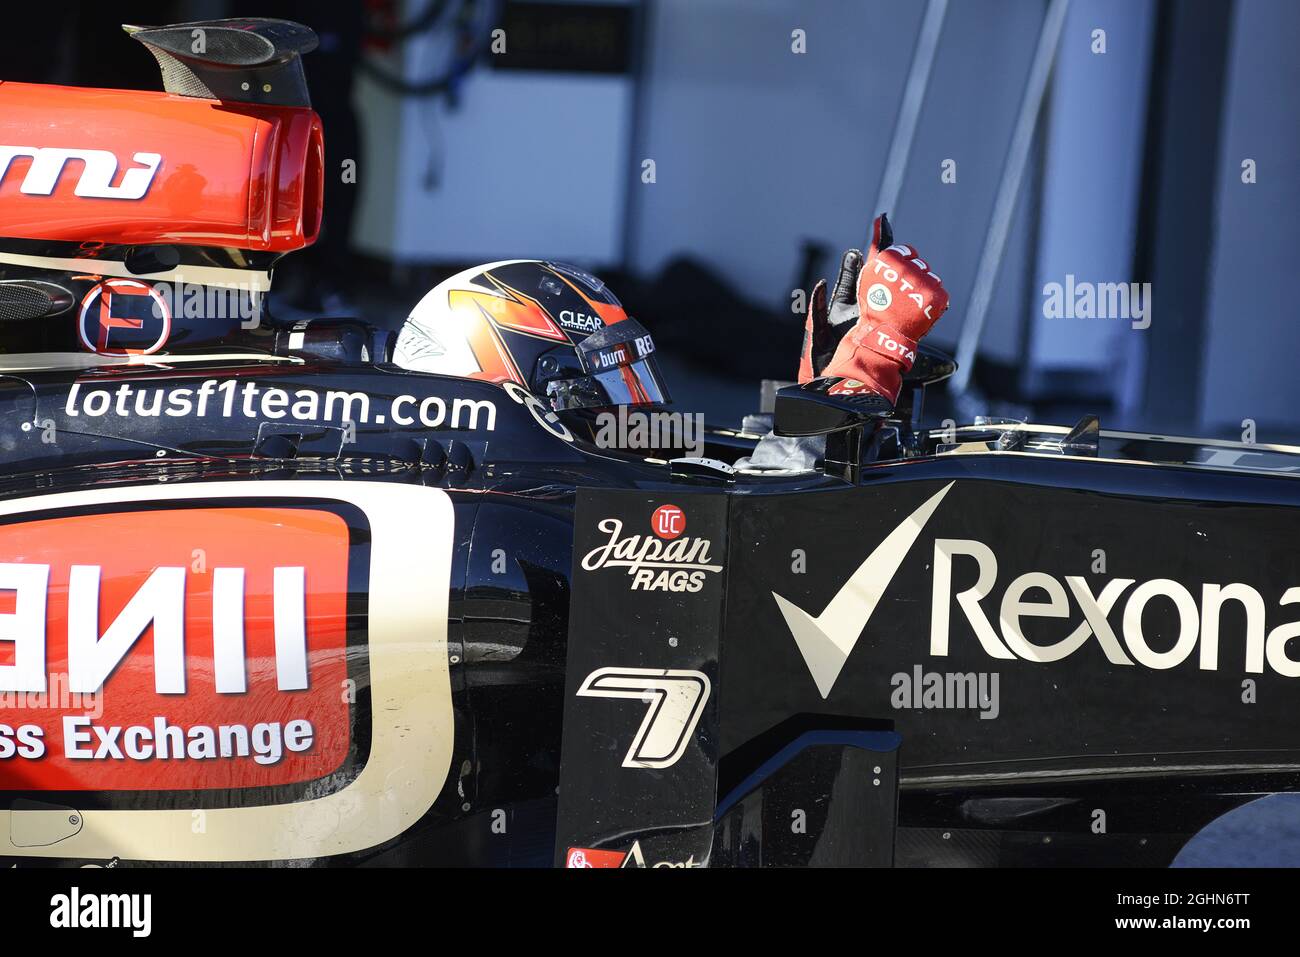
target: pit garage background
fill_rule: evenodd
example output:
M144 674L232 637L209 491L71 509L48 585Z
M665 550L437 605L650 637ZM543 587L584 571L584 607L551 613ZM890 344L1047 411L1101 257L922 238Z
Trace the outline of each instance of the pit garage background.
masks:
M96 4L49 0L9 8L0 42L0 79L157 89L157 69L116 26L245 15L297 18L320 33L321 49L305 58L314 104L325 120L329 176L323 242L277 269L272 312L354 315L395 327L429 286L469 263L512 257L567 259L603 275L655 336L671 370L678 407L727 424L757 406L757 378L792 378L801 330L794 293L833 271L843 248L861 244L882 196L899 235L933 261L954 302L930 340L966 359L966 370L928 409L930 424L983 412L1061 421L1098 411L1105 427L1273 441L1300 439L1293 264L1300 256L1300 134L1293 94L1300 88L1300 6L1288 0L618 0L333 0L329 3L225 0ZM1146 317L1072 318L1052 316L1044 289L1066 283L1151 283Z

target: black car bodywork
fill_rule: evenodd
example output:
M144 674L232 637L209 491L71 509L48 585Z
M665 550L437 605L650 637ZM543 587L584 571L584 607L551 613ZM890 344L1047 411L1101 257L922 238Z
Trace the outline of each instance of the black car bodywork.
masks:
M758 440L756 433L710 429L703 459L650 459L597 446L579 418L557 419L517 388L403 372L385 362L383 334L344 338L326 322L315 340L211 356L151 357L91 368L6 369L0 379L5 528L62 516L132 512L139 537L99 543L112 554L147 553L156 515L193 506L314 507L339 514L349 528L347 748L329 774L261 786L132 787L72 778L8 777L9 856L30 862L244 861L349 864L690 866L831 864L960 865L1168 865L1191 836L1234 807L1297 784L1289 618L1297 594L1295 450L1099 431L1094 420L1072 430L1004 422L914 432L912 417L923 385L952 371L939 356L923 356L897 409L843 418L816 470L758 474L729 466ZM402 637L406 654L425 655L433 693L377 654L379 617L411 595L444 589L445 627ZM192 842L171 833L198 815L226 822ZM214 652L191 640L185 652L199 683ZM261 400L276 390L304 402L301 419ZM167 416L180 391L193 403L206 390L203 414ZM447 504L448 522L420 524L437 499ZM656 532L651 520L664 505L678 518ZM423 566L445 554L444 583ZM438 700L421 711L402 710L427 692ZM224 841L228 833L297 835ZM365 774L382 758L386 778ZM256 547L275 553L274 533Z
M100 303L103 328L140 328L148 351L108 350L76 332L110 276L140 286L197 275L235 278L241 305L269 289L274 247L216 248L207 230L176 236L152 222L138 243L113 231L113 216L47 235L48 207L30 207L25 231L1 243L0 472L0 820L13 864L493 865L498 866L1169 865L1195 837L1250 801L1300 785L1300 738L1290 721L1300 669L1300 558L1300 448L1105 432L1091 416L1071 428L997 420L919 429L923 388L952 374L953 362L922 348L897 404L788 387L741 429L708 429L690 457L607 441L593 413L556 413L518 385L420 374L393 365L393 335L354 318L278 324L267 314L114 313ZM307 105L298 54L315 43L308 30L278 20L185 24L137 34L160 51L166 89L225 110L244 101ZM768 470L740 466L771 427L783 435L826 438L815 459ZM322 157L286 169L295 249L314 239L320 210L305 199ZM190 44L202 29L226 40L204 54ZM261 36L262 59L246 62L240 42Z

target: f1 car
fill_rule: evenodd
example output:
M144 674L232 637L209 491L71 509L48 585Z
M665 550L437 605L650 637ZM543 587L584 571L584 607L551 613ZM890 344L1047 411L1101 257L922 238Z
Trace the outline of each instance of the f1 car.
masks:
M806 388L783 388L741 428L707 428L693 456L610 447L587 408L560 410L540 399L504 352L500 375L461 376L395 364L395 333L349 317L276 324L262 307L275 259L312 241L320 225L324 152L299 60L315 41L296 24L252 19L132 30L163 65L164 94L0 84L0 640L0 852L19 864L401 864L608 867L1170 864L1194 835L1251 799L1300 786L1300 736L1290 724L1300 670L1299 449L1106 431L1091 417L1070 428L991 419L939 430L920 427L923 390L953 373L952 360L923 347L896 404L839 398ZM505 304L480 316L490 342L598 333L614 303L559 265L553 278L582 317L524 329L502 269L484 271L461 292ZM826 438L815 468L757 470L743 465L766 431ZM621 374L647 354L616 338L591 355Z

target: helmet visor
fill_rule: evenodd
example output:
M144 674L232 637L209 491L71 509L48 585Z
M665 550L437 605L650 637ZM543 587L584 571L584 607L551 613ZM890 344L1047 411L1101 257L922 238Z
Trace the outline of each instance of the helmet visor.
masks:
M586 338L577 347L585 375L550 381L546 393L555 412L571 409L662 404L671 400L654 356L654 343L648 332L634 319L629 318L606 326Z
M580 377L552 381L547 384L548 398L553 411L616 406L637 406L669 403L670 398L653 355L626 365Z

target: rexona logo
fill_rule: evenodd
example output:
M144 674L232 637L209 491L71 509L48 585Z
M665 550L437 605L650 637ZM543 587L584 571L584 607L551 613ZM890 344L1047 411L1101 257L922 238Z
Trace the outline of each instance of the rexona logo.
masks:
M0 186L13 161L20 157L30 157L31 163L19 189L23 194L48 196L53 194L61 175L69 161L77 160L84 164L74 192L78 197L135 200L142 199L148 191L162 160L161 154L150 152L134 152L132 160L143 166L125 170L119 185L111 185L118 172L118 157L112 152L105 150L0 145Z
M1109 579L1096 593L1086 577L1029 572L1012 579L997 601L984 608L998 581L998 560L990 546L975 540L941 538L934 540L930 654L941 658L949 654L952 601L954 597L983 650L992 658L1050 663L1065 659L1094 637L1111 664L1165 670L1185 663L1199 646L1198 663L1201 670L1219 670L1220 617L1225 604L1234 603L1245 614L1244 671L1263 674L1266 665L1284 677L1300 677L1300 662L1286 655L1287 642L1300 636L1300 620L1282 623L1266 632L1266 602L1258 589L1243 583L1203 583L1195 593L1178 582L1160 577L1142 582L1128 578ZM772 594L823 698L829 697L838 677L899 567L953 483L949 484L919 506L878 544L816 617L776 593ZM1178 637L1171 648L1155 650L1144 631L1144 611L1154 602L1167 603L1177 615ZM1038 644L1027 639L1021 621L1028 618L1076 619L1076 623L1056 643ZM976 584L953 595L952 562L958 557L975 560ZM1300 604L1300 586L1285 590L1278 605ZM1118 635L1109 617L1124 598Z
M696 593L702 589L708 574L721 571L722 565L711 560L711 540L704 538L693 538L684 534L687 515L676 505L664 505L655 510L650 519L651 535L623 534L623 522L616 518L602 519L596 527L608 537L608 541L588 552L582 559L582 568L588 572L606 568L623 568L631 578L630 589Z
M332 512L306 508L172 508L64 517L9 524L0 529L0 790L173 790L267 786L314 780L339 769L350 749L347 649L347 574L349 533L345 522ZM75 692L71 699L44 693L57 678ZM77 695L96 695L99 706L92 712L79 705Z
M993 658L1047 663L1067 658L1094 637L1111 664L1165 670L1186 662L1199 647L1198 663L1200 670L1219 671L1220 618L1225 604L1233 603L1245 614L1244 671L1263 674L1266 665L1284 677L1300 677L1300 662L1286 656L1287 642L1300 636L1300 621L1285 622L1265 632L1266 603L1258 589L1243 583L1203 583L1194 591L1171 579L1108 579L1096 594L1085 576L1057 576L1031 571L1013 579L993 606L1000 629L995 629L981 603L991 596L998 577L998 559L990 547L976 540L937 539L934 544L934 568L930 654L946 657L950 640L950 607L954 596L984 651ZM1144 611L1154 602L1171 606L1178 620L1178 635L1172 647L1156 651L1143 630ZM1036 644L1024 635L1022 618L1075 619L1079 622L1053 644ZM978 576L975 585L952 596L952 565L956 555L975 560ZM1285 590L1278 605L1300 604L1300 586ZM1118 636L1109 615L1124 601Z

